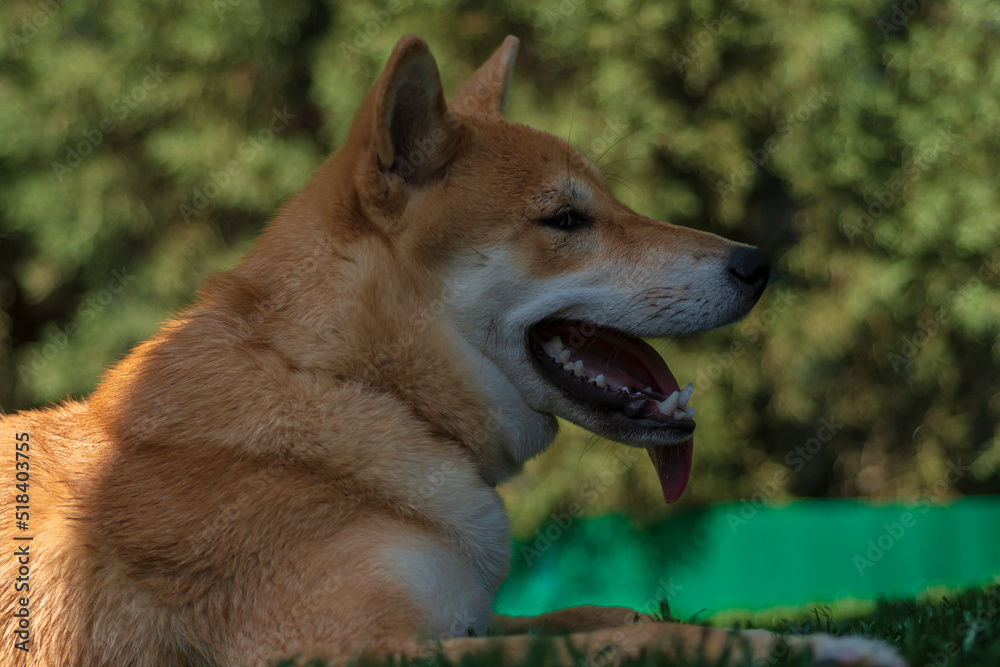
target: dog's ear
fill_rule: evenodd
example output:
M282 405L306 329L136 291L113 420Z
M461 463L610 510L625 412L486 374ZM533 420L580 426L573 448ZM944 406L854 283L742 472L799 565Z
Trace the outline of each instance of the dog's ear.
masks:
M509 35L494 53L453 96L449 104L451 108L460 113L475 113L500 116L505 102L520 41L515 37Z
M356 117L345 146L361 154L360 164L356 164L356 181L365 199L382 209L397 209L405 195L403 185L420 187L439 176L454 154L461 124L449 110L445 101L437 65L425 41L413 35L406 35L398 42L378 80L369 92Z

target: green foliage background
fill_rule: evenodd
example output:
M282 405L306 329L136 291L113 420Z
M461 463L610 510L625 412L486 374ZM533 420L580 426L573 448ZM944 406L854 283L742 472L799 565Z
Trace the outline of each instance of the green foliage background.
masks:
M0 12L0 404L7 412L88 394L105 368L192 299L202 278L236 263L279 202L303 186L313 169L343 140L351 118L399 36L412 31L429 40L450 92L510 33L523 40L507 117L566 137L601 165L620 198L639 212L760 245L775 263L771 287L748 320L734 327L658 345L680 381L695 380L699 424L694 473L683 504L806 496L908 497L997 492L1000 457L998 163L1000 138L1000 7L984 0L876 2L556 0L471 3L455 0L326 1L174 0L116 3L99 0L4 0ZM626 508L639 518L666 513L647 457L566 427L557 444L504 490L520 535L582 498L588 515Z

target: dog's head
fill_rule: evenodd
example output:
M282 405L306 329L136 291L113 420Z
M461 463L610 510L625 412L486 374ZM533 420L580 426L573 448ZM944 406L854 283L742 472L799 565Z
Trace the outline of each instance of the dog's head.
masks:
M615 441L648 449L658 470L667 501L674 501L684 488L690 468L694 409L687 405L690 395L643 337L668 337L714 328L743 318L757 301L768 279L768 265L761 251L706 233L647 218L618 203L594 164L558 137L504 120L501 112L519 42L511 36L446 104L435 61L422 39L402 38L357 116L346 149L359 157L353 176L360 206L371 224L416 264L414 270L440 278L434 289L443 301L442 327L454 339L456 352L486 404L501 406L518 422L508 445L516 459L528 458L550 442L554 414Z

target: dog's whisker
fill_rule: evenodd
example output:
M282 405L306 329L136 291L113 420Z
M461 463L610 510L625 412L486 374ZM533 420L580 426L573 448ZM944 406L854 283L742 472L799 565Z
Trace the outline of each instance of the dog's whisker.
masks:
M638 196L637 188L641 190L642 189L631 182L616 174L605 174L605 178L615 183L618 183L629 189L632 194Z
M621 162L625 162L638 160L641 158L635 157L629 157L627 158L621 158L604 164L599 166L599 169L603 175L605 169L610 166Z
M621 137L605 149L595 161L595 165L599 166L602 158L612 149L620 143L634 134L652 124L652 120L632 130Z

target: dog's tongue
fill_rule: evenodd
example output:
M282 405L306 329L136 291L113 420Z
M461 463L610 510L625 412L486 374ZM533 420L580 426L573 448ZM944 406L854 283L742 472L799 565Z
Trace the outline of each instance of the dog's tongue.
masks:
M665 500L668 504L677 501L686 487L691 470L693 446L693 436L679 445L647 448L658 475L662 488Z
M640 393L642 388L648 388L662 399L679 390L678 383L666 363L655 349L640 338L627 335L607 328L575 321L554 321L538 325L533 330L542 345L557 335L562 343L572 350L572 357L583 362L585 372L594 375L600 373L612 391L626 386ZM681 444L647 448L661 483L665 501L671 503L677 501L686 487L691 470L693 435ZM635 411L644 418L655 421L668 421L671 416L661 413L653 398L640 399L635 404Z

